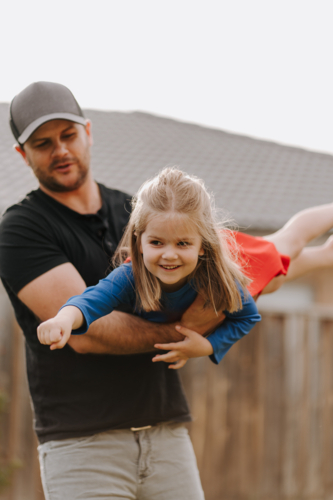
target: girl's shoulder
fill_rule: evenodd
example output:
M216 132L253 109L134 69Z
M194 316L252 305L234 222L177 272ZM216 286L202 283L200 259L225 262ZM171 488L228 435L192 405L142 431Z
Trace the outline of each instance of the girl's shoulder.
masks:
M108 276L99 282L98 286L103 289L105 293L116 297L118 304L129 305L134 308L136 294L135 290L135 286L133 272L131 264L123 264L113 270Z
M130 283L134 285L134 277L133 273L132 264L130 261L129 263L123 264L111 271L111 272L107 277L106 279L110 281L117 281L119 285L122 281L126 282L130 281Z

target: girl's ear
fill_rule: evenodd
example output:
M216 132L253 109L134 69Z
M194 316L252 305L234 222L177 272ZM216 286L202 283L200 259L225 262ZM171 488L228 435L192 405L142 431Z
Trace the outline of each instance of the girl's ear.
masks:
M203 248L202 247L199 251L199 254L197 255L202 256L206 253L205 252Z

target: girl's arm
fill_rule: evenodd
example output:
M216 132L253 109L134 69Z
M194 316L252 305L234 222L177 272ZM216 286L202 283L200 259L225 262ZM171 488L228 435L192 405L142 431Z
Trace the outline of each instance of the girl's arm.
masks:
M121 306L128 306L134 309L135 300L134 281L131 264L127 264L119 267L114 270L104 279L100 280L97 285L89 287L80 295L72 297L67 301L66 306L71 305L78 307L81 311L84 317L84 321L80 328L73 332L75 334L81 334L86 333L92 323L98 319L109 314L115 309Z
M80 295L71 297L55 317L41 324L38 328L38 337L41 343L51 345L52 350L64 347L69 339L71 334L82 334L87 331L91 323L100 318L111 313L117 306L133 303L134 292L131 279L132 277L131 266L121 266L115 270L106 278L102 280L95 286L89 287Z
M183 366L189 358L209 355L211 360L217 364L219 363L234 343L250 332L254 325L261 320L257 307L252 297L248 293L245 297L242 293L242 309L234 313L229 313L224 310L226 317L222 324L212 334L205 338L193 331L180 326L175 328L186 337L183 341L169 344L155 344L155 348L171 351L166 354L154 356L153 361L161 361L175 363L168 368L177 369Z
M73 329L80 328L84 322L84 318L82 312L76 306L66 306L61 309L56 316L40 324L37 329L38 340L43 344L50 345L51 350L63 348L68 341L71 335Z
M259 313L255 302L249 293L245 295L242 292L242 301L243 307L238 311L231 313L224 311L226 318L222 325L217 328L207 339L212 344L213 350L213 354L209 357L215 364L219 363L234 343L235 343L250 332L257 322L261 321L261 317Z

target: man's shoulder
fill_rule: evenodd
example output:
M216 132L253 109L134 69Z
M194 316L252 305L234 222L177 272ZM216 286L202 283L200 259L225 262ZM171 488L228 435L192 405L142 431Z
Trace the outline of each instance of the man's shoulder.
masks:
M117 241L119 242L122 238L124 229L128 222L132 208L131 204L132 196L127 193L121 191L116 189L109 188L103 185L99 184L100 190L102 196L104 213L111 222L116 234Z
M131 201L132 197L130 194L117 189L108 187L103 184L98 183L102 197L106 202L113 203L128 203Z
M35 217L41 216L42 201L38 195L38 190L34 190L29 193L22 199L16 203L5 209L1 217L0 223L2 227L3 224L11 223L14 221L23 217L29 217L29 213Z

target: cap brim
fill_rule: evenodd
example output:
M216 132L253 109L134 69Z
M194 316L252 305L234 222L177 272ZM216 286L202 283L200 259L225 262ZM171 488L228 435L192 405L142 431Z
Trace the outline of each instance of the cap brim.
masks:
M48 115L43 116L30 123L26 129L22 133L18 138L18 142L21 144L24 144L28 138L32 135L35 130L45 123L52 120L61 119L72 121L86 126L86 118L74 114L68 113L53 113Z

